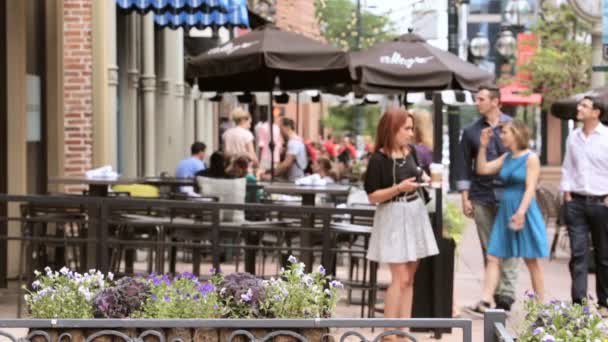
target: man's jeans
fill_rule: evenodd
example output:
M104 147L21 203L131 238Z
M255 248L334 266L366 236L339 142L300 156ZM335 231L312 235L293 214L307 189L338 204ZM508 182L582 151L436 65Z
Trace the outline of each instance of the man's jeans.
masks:
M473 202L474 213L474 217L483 253L484 261L484 266L486 263L486 257L488 246L489 237L494 223L497 211L497 205L478 202ZM500 269L501 273L500 281L496 290L495 295L504 296L515 300L515 285L517 280L519 261L517 258L511 258L502 260Z
M571 257L569 265L572 282L571 294L573 302L579 303L587 297L589 241L589 232L591 232L591 239L593 244L596 266L596 293L599 305L608 307L608 208L600 202L592 203L582 199L574 198L572 201L565 203L566 217L571 249Z

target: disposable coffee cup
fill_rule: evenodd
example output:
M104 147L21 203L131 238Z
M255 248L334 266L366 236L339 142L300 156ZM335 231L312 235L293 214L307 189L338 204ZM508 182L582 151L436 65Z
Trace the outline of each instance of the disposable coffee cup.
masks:
M431 180L430 184L432 188L437 188L435 189L441 188L442 183L443 179L443 174L444 166L441 164L436 163L432 163L430 166L430 173Z

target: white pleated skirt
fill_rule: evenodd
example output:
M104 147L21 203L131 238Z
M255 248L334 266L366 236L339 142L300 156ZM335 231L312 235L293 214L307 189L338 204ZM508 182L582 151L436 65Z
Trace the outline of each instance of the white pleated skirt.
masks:
M369 260L384 263L401 263L415 261L430 256L438 254L439 252L426 207L422 199L419 198L410 202L388 202L379 204L376 210L367 256Z

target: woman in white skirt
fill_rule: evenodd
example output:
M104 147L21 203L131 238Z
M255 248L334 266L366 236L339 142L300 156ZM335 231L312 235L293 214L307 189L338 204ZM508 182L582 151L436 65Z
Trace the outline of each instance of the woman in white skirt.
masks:
M420 259L438 254L438 249L425 204L418 191L419 185L416 181L419 171L414 155L415 151L410 147L414 136L414 117L404 109L390 109L382 116L377 129L375 150L369 161L365 178L365 187L370 203L378 204L375 216L367 257L370 260L388 264L391 272L391 283L386 294L384 312L386 318L411 318L414 276Z

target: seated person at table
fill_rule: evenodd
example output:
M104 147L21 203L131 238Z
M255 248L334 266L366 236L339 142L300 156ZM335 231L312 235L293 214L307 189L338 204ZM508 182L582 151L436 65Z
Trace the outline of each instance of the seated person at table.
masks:
M285 176L288 181L293 182L297 179L305 175L304 171L308 164L308 158L305 145L301 137L299 137L295 131L295 125L293 120L289 118L282 118L280 127L283 135L287 141L287 146L284 160L275 168L275 176Z
M321 179L325 181L325 184L334 184L337 180L337 173L333 169L331 161L327 158L321 157L312 163L312 170L314 173L319 175Z
M223 152L218 150L213 153L210 158L210 164L209 168L207 168L196 173L195 176L199 177L199 176L203 177L214 178L228 178L226 171L227 162Z
M194 142L191 146L191 157L181 160L178 164L175 174L177 178L193 178L197 172L207 169L206 168L204 161L206 146L203 142ZM186 193L190 195L197 195L194 191L194 187L190 186L180 186L180 192Z
M256 177L251 171L251 167L250 162L247 157L244 156L232 157L229 165L226 170L229 177L234 178L245 178L247 185L256 185L257 181ZM257 203L261 202L262 190L255 189L255 187L250 187L252 188L247 189L246 198L245 202L252 203Z

